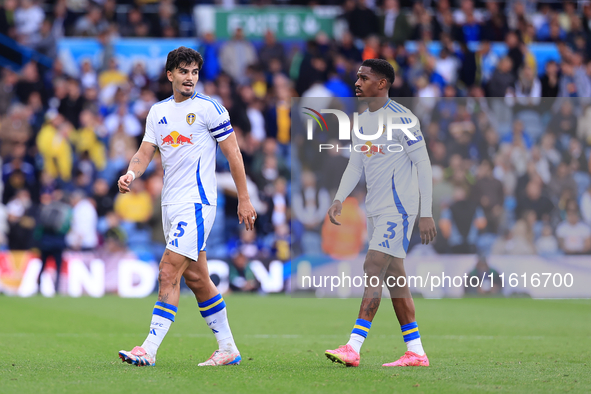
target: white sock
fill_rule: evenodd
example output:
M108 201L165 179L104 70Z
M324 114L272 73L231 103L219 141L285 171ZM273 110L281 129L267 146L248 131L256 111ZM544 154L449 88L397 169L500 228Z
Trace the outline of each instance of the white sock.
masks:
M351 346L357 353L359 353L365 339L366 338L358 334L351 334L349 340L347 344Z
M415 353L421 356L425 354L422 345L419 331L417 322L416 321L401 326L402 335L405 342L407 346L407 350Z
M178 308L173 305L160 302L156 302L153 313L149 333L141 347L151 356L155 358L157 351L163 340L169 330L171 325L174 320Z
M407 348L407 350L415 353L421 356L425 354L420 338L418 338L412 340L408 342L406 342Z
M218 343L219 349L233 353L239 353L239 352L234 341L227 317L227 309L224 301L220 294L209 300L199 304L202 316L203 316L208 326L214 334Z
M371 327L371 322L363 319L357 319L351 334L349 342L347 344L351 346L357 353L360 353L361 346L366 338Z

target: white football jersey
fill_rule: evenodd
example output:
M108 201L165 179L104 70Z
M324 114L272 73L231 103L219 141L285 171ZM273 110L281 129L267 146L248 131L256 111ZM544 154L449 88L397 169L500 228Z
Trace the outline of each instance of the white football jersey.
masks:
M233 131L227 110L216 101L207 96L195 92L192 97L180 103L175 102L173 96L152 106L147 117L145 134L143 140L157 146L160 151L164 173L164 183L162 193L162 205L166 205L182 203L199 203L209 205L216 205L217 197L217 187L215 173L217 143L226 139Z
M419 149L426 149L424 138L420 130L420 124L415 115L408 109L390 99L381 110L371 112L367 110L359 115L359 126L361 134L373 135L377 133L380 112L383 112L382 134L377 140L369 141L360 140L353 132L352 137L353 146L357 148L351 152L351 164L364 168L367 186L366 207L368 216L374 216L395 210L402 214L417 215L419 206L419 193L417 171L408 155L412 151ZM401 129L394 129L392 133L392 140L388 141L385 123L388 110L392 112L400 119L395 119L393 123L398 124L410 124L416 119L416 125L408 129L417 139L412 141ZM364 144L367 148L359 147ZM394 145L398 143L401 147Z

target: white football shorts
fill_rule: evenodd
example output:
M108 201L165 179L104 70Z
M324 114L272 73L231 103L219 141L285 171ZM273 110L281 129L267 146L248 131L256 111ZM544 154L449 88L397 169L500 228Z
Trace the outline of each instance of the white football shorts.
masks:
M392 256L400 258L405 258L414 224L417 215L409 215L396 212L391 212L367 218L368 238L370 236L369 249L379 251Z
M166 239L167 249L196 261L200 251L206 250L206 241L213 225L216 213L216 206L205 205L198 203L182 203L162 206L162 211L163 231Z

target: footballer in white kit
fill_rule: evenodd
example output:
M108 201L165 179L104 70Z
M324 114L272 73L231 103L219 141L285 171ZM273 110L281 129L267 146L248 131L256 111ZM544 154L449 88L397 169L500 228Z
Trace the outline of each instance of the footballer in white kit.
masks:
M342 176L343 181L334 200L344 201L359 181L360 174L364 171L367 185L366 208L368 220L369 248L400 258L406 257L409 241L419 207L419 192L417 171L410 157L414 151L421 151L416 160L428 160L425 143L417 117L408 109L392 100L388 100L379 110L372 112L367 110L359 115L360 134L375 134L378 129L382 131L378 139L366 142L352 133L352 145L359 148L351 153L348 173ZM411 140L401 129L395 128L392 133L392 139L388 141L388 134L384 125L388 116L395 115L393 124L416 124L407 130L417 139ZM424 206L424 216L430 215L430 206Z
M173 87L173 96L152 106L146 120L146 129L142 144L130 163L128 173L119 179L118 184L121 193L129 192L133 181L144 173L156 150L160 152L164 173L162 196L163 229L167 245L161 260L158 279L159 287L158 299L153 310L149 333L142 345L134 347L131 351L120 350L119 355L122 361L139 366L155 366L157 351L175 319L178 309L181 276L195 295L201 315L215 336L218 343L218 349L201 366L239 365L241 361L241 356L234 341L228 321L225 301L209 277L206 255L206 242L215 218L217 195L215 172L216 151L219 147L228 160L238 195L238 217L240 223L244 222L247 230L253 230L256 213L250 201L246 186L246 178L241 153L226 109L216 101L195 91L199 71L204 60L196 50L180 46L168 54L166 65L167 76Z
M205 250L206 241L214 221L217 196L217 188L215 174L215 161L218 143L228 138L233 131L227 110L213 99L196 92L189 99L177 104L172 96L154 105L147 116L146 129L143 141L157 146L161 155L164 174L164 183L162 193L163 227L167 248L197 261L199 252Z
M415 316L414 304L408 285L397 287L397 279L402 276L406 277L403 260L406 256L413 226L420 209L419 228L423 244L427 244L435 238L436 231L431 212L432 198L432 177L430 161L418 119L409 109L388 98L388 91L395 78L394 70L387 61L379 59L368 59L363 62L358 72L355 87L356 95L369 106L359 117L358 121L360 137L352 133L352 149L350 159L328 215L333 224L340 225L336 218L341 213L342 203L355 187L364 172L367 185L366 205L368 220L369 249L364 264L364 273L369 279L365 284L364 294L359 312L348 343L333 350L326 350L325 354L330 360L350 366L358 366L360 361L360 349L370 330L372 323L381 301L383 282L388 288L395 312L400 324L403 338L407 346L407 351L399 360L382 366L429 366L429 361L423 349ZM400 126L393 129L390 138L387 128L389 116L393 118L393 124ZM369 139L375 135L378 139Z

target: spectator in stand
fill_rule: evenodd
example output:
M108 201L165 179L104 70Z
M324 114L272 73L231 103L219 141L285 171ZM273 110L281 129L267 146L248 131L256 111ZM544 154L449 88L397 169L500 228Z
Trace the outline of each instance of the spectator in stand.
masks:
M74 30L74 34L78 36L83 36L96 37L101 31L105 30L108 26L107 22L104 20L102 10L98 5L92 5L87 11L86 15L77 20Z
M522 66L524 62L524 54L521 47L519 37L515 31L511 31L506 35L505 42L508 50L507 55L512 61L511 66L512 66L511 70L514 77L517 78L518 76L518 72Z
M21 71L19 80L15 87L15 93L18 100L23 104L27 103L30 95L34 92L40 92L43 96L45 92L45 88L38 69L38 65L34 62L30 62L25 64Z
M161 1L158 7L158 13L154 18L151 24L151 35L155 37L166 37L169 31L171 30L175 37L178 30L178 22L175 17L175 9L173 2L169 0L164 0L166 1ZM208 59L209 62L212 59Z
M97 212L92 200L87 198L84 192L80 190L75 190L70 197L70 201L73 208L72 213L71 228L66 236L66 240L68 247L74 250L85 251L93 251L98 245L97 220Z
M72 149L69 140L69 136L73 131L73 127L70 123L66 121L62 115L55 114L51 120L44 125L37 136L36 140L39 151L44 163L44 169L52 178L61 180L63 182L70 182L72 174L73 158Z
M585 223L591 227L591 184L586 191L585 191L581 197L580 202L580 207L582 219Z
M485 159L481 163L478 169L477 180L472 190L472 194L475 201L482 209L486 218L487 226L484 231L489 233L496 234L500 226L503 215L504 195L503 184L492 176L493 165L491 161Z
M400 11L399 0L385 0L383 4L383 14L380 18L380 31L386 39L395 45L400 45L405 43L410 38L410 34L412 31L405 14ZM367 23L371 23L374 20L372 15L366 12ZM430 21L426 24L431 28ZM367 34L371 34L376 32L371 31ZM424 27L425 30L428 27Z
M549 256L556 255L559 251L559 247L558 242L556 238L553 234L552 226L548 225L544 225L541 236L535 243L536 251L539 255L545 256Z
M500 11L499 7L499 3L495 2L486 2L486 6L488 13L488 19L484 23L482 29L483 34L482 35L483 40L499 42L497 41L503 41L508 31L508 26L506 18L504 13Z
M96 208L98 219L102 218L112 211L114 206L114 199L113 195L109 192L109 185L106 180L102 178L97 178L93 185L93 196L92 194L93 203Z
M35 229L34 237L37 242L37 246L41 253L41 259L42 265L37 282L40 290L41 276L45 270L49 257L53 258L56 268L55 292L58 293L61 273L63 252L66 248L66 235L70 229L72 217L72 211L70 206L63 201L63 192L57 191L51 195L47 194L42 195L41 200L41 206L39 216L39 221Z
M258 59L257 58L256 50L251 42L245 39L242 28L237 28L232 39L226 42L222 47L220 53L220 63L223 70L235 81L239 83L247 83L246 72L247 67L256 63Z
M35 218L37 215L36 209L31 198L29 191L25 189L21 189L16 194L12 200L7 203L6 207L8 226L8 248L11 250L28 250L32 247L33 235L36 223Z
M479 231L484 229L487 224L486 219L482 210L479 206L467 198L466 191L462 188L457 187L454 191L454 201L449 208L442 211L438 225L441 230L442 236L446 239L452 253L464 254L476 252L476 243Z
M566 60L561 63L561 75L559 83L558 97L590 97L591 93L589 80L585 73L581 73L580 68L575 67L575 64Z
M373 10L368 7L368 0L358 0L354 8L345 16L348 23L349 29L355 38L364 39L368 36L380 34L379 28L380 24L377 16Z
M509 88L513 88L515 81L515 77L512 72L513 63L510 57L504 57L499 62L488 83L487 92L489 97L505 97Z
M67 96L61 100L57 111L64 116L66 120L76 128L80 128L80 114L84 106L84 98L81 94L80 84L77 79L71 78L67 81Z
M285 51L284 46L280 43L276 41L275 34L271 30L267 30L265 34L264 41L264 45L260 48L259 53L259 59L266 71L269 71L269 68L273 60L279 60L281 64L281 69L283 69L285 65L283 63L285 56Z
M16 35L17 35L15 27L14 13L17 8L18 4L18 0L5 0L0 7L0 33L9 37L13 39L17 38Z
M35 37L41 29L42 24L45 18L45 15L40 5L34 0L20 0L20 5L14 12L14 20L16 31L18 41L25 45L30 45L35 39Z
M526 185L525 195L517 201L516 213L516 217L521 217L524 212L529 209L533 210L536 214L537 221L541 220L547 222L554 208L554 204L552 202L546 195L542 194L542 188L541 181L537 180L532 180Z
M556 232L560 247L562 251L567 254L583 254L591 252L591 228L580 220L578 207L576 201L572 200L567 205L567 219L558 225Z
M542 89L541 93L541 97L555 97L558 95L559 87L559 71L558 64L553 60L549 60L545 66L545 73L542 77L541 80Z
M577 189L577 184L574 179L569 163L563 161L558 165L549 185L550 196L553 201L558 201L561 194L567 189L571 191L572 195L576 195Z
M137 179L134 184L133 190L129 193L118 195L115 201L114 208L115 212L125 221L133 223L145 223L150 219L153 209L151 196L145 188L145 184L143 180Z
M304 226L304 230L301 241L303 252L307 254L316 254L321 252L321 241L320 232L322 223L331 203L328 191L322 187L318 187L316 181L316 177L312 171L303 171L301 177L301 190L294 193L292 197L293 214L296 220Z

